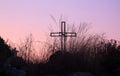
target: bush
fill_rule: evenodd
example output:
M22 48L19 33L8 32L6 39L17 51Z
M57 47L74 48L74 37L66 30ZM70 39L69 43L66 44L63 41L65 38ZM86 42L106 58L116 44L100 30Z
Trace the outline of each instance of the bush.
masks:
M0 37L0 61L4 61L3 62L9 57L12 55L10 46L3 40L4 39Z

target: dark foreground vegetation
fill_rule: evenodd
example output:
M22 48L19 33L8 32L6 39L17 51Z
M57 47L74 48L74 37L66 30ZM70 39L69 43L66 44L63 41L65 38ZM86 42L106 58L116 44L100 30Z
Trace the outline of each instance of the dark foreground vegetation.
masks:
M86 37L82 35L78 35L78 37L74 39L73 38L69 38L66 43L66 50L64 51L61 50L59 46L60 46L58 41L57 43L55 39L53 43L47 47L46 48L51 51L52 54L48 57L48 59L42 62L36 62L36 63L26 59L21 55L18 57L14 51L17 50L8 45L0 36L0 76L38 76L51 75L55 75L64 76L71 73L78 72L84 72L93 74L95 76L120 76L120 45L119 41L113 40L107 40L103 38L104 37L98 35L94 35L87 37ZM22 49L19 49L19 53L21 50Z

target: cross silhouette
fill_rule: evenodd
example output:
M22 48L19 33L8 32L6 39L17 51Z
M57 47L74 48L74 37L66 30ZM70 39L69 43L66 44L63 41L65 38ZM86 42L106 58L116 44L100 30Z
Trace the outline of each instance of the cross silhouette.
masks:
M50 35L52 37L61 37L61 50L64 51L66 50L66 37L76 37L77 36L76 32L66 32L66 25L65 21L62 21L61 24L61 32L51 32Z

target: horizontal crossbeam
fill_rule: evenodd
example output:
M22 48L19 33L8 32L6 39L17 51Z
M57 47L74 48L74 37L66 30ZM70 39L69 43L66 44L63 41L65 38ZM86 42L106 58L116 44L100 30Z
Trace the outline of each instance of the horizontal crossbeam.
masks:
M65 35L65 37L76 37L77 36L76 32L66 32Z
M61 32L51 32L50 35L52 37L60 37L61 36Z
M74 32L64 32L66 33L60 32L51 32L50 35L52 37L76 37L78 35Z

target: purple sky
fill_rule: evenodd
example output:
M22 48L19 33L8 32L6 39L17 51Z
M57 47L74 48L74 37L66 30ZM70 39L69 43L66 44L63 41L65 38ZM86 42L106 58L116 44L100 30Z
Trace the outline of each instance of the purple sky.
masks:
M10 39L12 42L16 42L23 39L27 35L31 33L32 33L35 39L37 40L44 41L46 37L46 33L47 35L50 31L49 29L52 24L53 27L56 27L56 25L52 18L51 17L52 14L58 23L61 16L63 17L63 20L65 20L69 23L74 23L78 25L81 22L86 22L91 25L90 26L93 33L100 33L100 34L105 32L108 39L109 38L113 38L119 40L120 40L120 0L0 0L0 36L1 36L6 39ZM54 29L56 28L52 28Z

